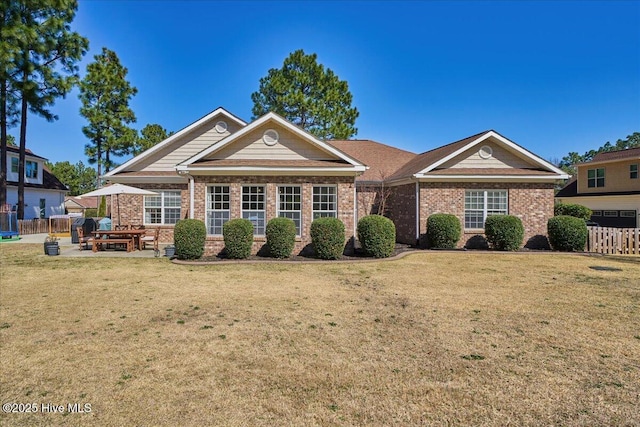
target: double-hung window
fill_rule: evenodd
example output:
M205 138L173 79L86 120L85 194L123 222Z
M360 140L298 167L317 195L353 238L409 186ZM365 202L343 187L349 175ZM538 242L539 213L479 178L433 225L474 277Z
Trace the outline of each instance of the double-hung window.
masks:
M15 157L11 157L11 172L14 173L18 173L19 171L19 159Z
M508 198L506 190L467 190L465 193L465 229L483 229L486 218L491 215L508 214Z
M630 167L630 179L638 179L638 164L631 164Z
M266 203L265 186L242 186L242 218L250 220L254 227L254 235L265 235L265 211Z
M30 161L26 161L25 166L25 174L26 178L37 179L38 175L38 163L36 162Z
M337 217L337 190L336 186L313 186L313 219L324 217Z
M215 185L207 187L207 233L211 235L223 235L223 226L230 218L230 187L227 185Z
M588 188L605 187L605 168L598 168L596 169L590 169L587 171L588 177Z
M300 236L301 234L301 188L300 186L280 186L278 189L278 216L288 218L294 221L296 228L296 235Z
M181 207L181 194L180 190L172 190L168 191L155 191L159 194L152 196L144 196L144 218L145 224L174 224L180 219Z

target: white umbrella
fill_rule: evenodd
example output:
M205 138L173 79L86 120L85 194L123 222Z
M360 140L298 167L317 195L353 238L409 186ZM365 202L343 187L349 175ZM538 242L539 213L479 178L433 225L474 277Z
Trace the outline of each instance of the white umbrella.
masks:
M77 196L77 197L81 198L88 197L92 197L109 196L116 195L117 199L118 213L118 224L120 224L120 220L119 197L120 194L143 195L157 195L158 193L151 191L125 185L118 183L114 183L116 184L111 184L90 192Z

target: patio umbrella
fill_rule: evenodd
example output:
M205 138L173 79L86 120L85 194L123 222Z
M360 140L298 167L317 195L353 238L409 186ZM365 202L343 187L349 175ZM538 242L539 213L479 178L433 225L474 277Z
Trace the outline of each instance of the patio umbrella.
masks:
M119 197L120 194L141 195L157 195L158 193L151 191L125 185L118 183L110 184L96 190L78 196L76 196L80 198L89 197L94 197L109 196L116 195L117 200L118 218L118 224L120 224L120 220Z

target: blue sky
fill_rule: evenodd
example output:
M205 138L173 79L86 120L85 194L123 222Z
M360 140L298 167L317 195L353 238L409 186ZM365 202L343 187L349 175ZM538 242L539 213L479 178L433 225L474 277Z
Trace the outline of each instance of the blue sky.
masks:
M640 130L640 2L636 1L530 1L414 1L404 2L360 1L254 2L81 0L72 28L90 40L90 50L80 65L82 75L103 46L115 51L129 71L128 80L140 91L130 103L137 116L136 129L154 122L176 132L220 106L250 122L252 104L250 96L270 68L279 68L290 52L299 49L319 55L317 60L348 82L360 115L356 123L359 139L371 139L419 153L491 128L546 159L559 159L571 151L582 153ZM29 120L27 148L52 161L88 162L83 150L87 141L80 129L86 122L79 114L78 93L76 89L52 108L60 119L52 124L32 115Z

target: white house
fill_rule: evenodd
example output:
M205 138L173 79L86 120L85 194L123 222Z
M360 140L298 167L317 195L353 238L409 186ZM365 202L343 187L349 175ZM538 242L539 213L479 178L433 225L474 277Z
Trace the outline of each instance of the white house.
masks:
M33 153L26 149L24 198L25 204L24 219L48 218L52 215L65 214L64 201L68 189L45 166L46 159ZM7 203L12 205L14 210L17 210L18 196L18 182L19 148L8 146L7 151Z

